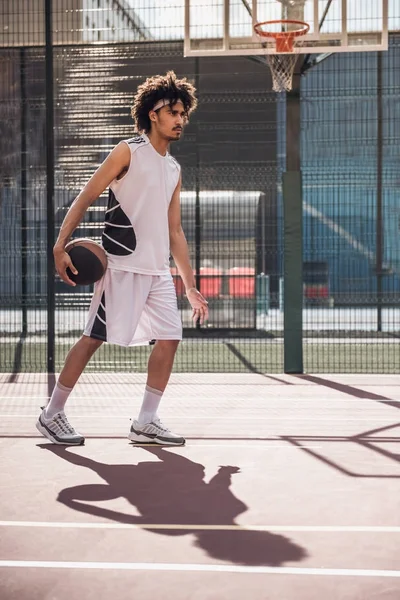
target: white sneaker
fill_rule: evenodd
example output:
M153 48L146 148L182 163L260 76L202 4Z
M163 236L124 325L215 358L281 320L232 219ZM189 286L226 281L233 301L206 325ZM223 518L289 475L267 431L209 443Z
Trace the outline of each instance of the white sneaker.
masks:
M154 443L162 445L185 445L185 439L181 436L172 432L164 426L158 417L156 417L149 423L140 425L137 420L133 421L128 437L132 441L136 443Z
M53 418L47 419L45 415L45 408L43 408L36 425L36 427L40 433L56 444L63 445L83 445L86 439L72 427L63 411L58 412Z

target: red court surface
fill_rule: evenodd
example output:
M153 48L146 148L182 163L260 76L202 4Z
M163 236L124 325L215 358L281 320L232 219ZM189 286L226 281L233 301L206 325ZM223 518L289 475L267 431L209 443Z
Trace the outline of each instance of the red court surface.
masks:
M177 448L134 446L125 437L141 402L145 374L86 374L73 392L66 410L73 425L87 437L85 446L74 448L55 447L37 433L35 423L51 384L43 374L0 375L1 472L0 525L0 600L130 599L197 600L231 599L268 600L398 600L400 596L400 457L399 438L400 378L396 376L304 376L241 374L173 375L159 413L169 427L187 436L187 446Z

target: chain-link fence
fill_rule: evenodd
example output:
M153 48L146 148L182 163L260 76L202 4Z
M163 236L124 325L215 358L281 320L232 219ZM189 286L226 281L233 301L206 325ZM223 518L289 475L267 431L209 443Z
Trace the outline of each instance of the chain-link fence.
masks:
M0 45L1 180L0 197L0 300L1 370L6 371L46 371L49 353L54 348L54 367L60 369L67 351L82 332L92 288L70 288L57 279L48 281L49 239L54 237L73 199L117 142L133 135L130 106L137 85L150 75L171 69L195 82L200 104L181 140L170 148L181 165L183 175L182 218L200 288L209 301L210 319L206 327L194 327L179 278L171 262L185 334L176 359L175 371L278 372L283 370L284 287L283 274L284 239L281 175L284 168L285 98L273 93L268 69L262 62L248 58L183 58L181 11L162 16L160 3L95 0L53 2L52 39L46 38L44 11L50 0L29 3L29 15L19 1L2 3ZM301 167L303 175L303 345L305 369L310 372L398 372L400 319L399 164L400 118L396 101L400 92L400 36L392 35L388 53L333 55L310 71L301 81ZM87 369L104 370L145 370L150 347L127 349L104 344ZM100 240L106 201L105 193L93 205L75 234ZM49 109L54 114L54 154L48 157ZM46 75L50 51L53 65L52 107ZM47 188L49 161L54 177L54 194L50 203ZM49 342L49 324L54 320L55 330Z

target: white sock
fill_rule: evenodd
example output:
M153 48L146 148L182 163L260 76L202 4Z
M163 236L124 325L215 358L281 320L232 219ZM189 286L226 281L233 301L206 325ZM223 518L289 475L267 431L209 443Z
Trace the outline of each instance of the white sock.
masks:
M155 416L157 412L163 393L162 391L152 388L146 385L144 396L142 404L139 415L137 420L140 425L151 422Z
M45 410L45 418L49 419L53 418L55 414L63 410L70 394L72 389L68 388L57 382L49 402Z

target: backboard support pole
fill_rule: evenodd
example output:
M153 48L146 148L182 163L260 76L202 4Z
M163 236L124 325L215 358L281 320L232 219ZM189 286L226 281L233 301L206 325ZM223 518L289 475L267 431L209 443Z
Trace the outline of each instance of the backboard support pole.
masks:
M300 133L301 129L300 108L300 74L298 70L299 61L298 61L293 78L292 90L286 93L286 171L283 175L282 188L283 192L284 234L284 373L303 374L303 346L302 341L303 331L302 315L303 303L303 220L302 185L300 151Z

